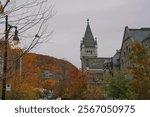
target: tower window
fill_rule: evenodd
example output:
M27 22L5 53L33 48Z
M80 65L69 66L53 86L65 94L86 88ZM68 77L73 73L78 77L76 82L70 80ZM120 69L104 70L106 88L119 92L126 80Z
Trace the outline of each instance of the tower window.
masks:
M92 55L92 51L91 49L91 53Z

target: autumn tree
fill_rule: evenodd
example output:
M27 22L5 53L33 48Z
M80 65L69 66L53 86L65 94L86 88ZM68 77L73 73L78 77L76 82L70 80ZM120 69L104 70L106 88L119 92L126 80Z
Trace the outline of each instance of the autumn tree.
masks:
M42 86L42 80L39 74L41 70L39 68L36 63L37 63L37 56L33 54L26 54L22 59L21 64L23 65L19 68L14 70L15 71L10 71L8 77L9 75L9 78L7 82L9 84L11 84L11 91L7 93L7 99L38 99L39 97L39 93L38 88Z
M135 42L132 46L132 52L130 56L130 62L131 64L129 69L133 77L131 81L130 82L130 89L131 95L132 93L131 99L150 99L150 56L148 54L148 48L145 48L143 44L141 43Z
M19 56L17 56L11 60L11 59L4 56L6 58L10 61L18 61L27 53L36 46L48 40L50 37L52 33L52 31L48 30L47 31L49 22L53 15L52 11L53 9L53 7L49 0L26 0L22 1L18 0L8 0L0 2L0 36L1 40L0 41L4 41L5 37L6 39L6 34L8 34L7 40L8 42L4 44L5 43L0 43L0 45L2 48L6 47L6 44L12 48L16 47L15 43L12 42L12 39L14 35L14 29L10 27L16 27L14 28L18 30L16 31L15 29L15 34L18 34L19 39L20 43L17 48L19 48L18 47L22 49L22 51L20 51ZM9 69L14 67L11 66L5 70L8 71L5 73L10 74L14 74L12 73L8 73L11 72L13 71ZM8 29L5 27L6 21L8 24ZM2 56L3 58L3 52L0 56L1 57ZM8 31L4 32L6 28L7 30ZM26 74L26 76L29 76L27 73ZM8 16L8 20L7 18L6 16ZM32 79L33 78L33 76L30 80ZM31 81L30 84L32 85ZM11 55L7 56L10 57L10 56ZM29 80L29 79L25 79L28 80Z
M29 80L21 79L20 76L15 74L16 75L14 75L8 79L7 83L11 85L11 91L7 91L6 99L17 100L28 100L32 99L31 100L35 99L39 99L39 92L40 91L36 90L35 84L36 80L35 82L34 79L30 79L30 82Z
M100 100L105 99L105 98L104 94L105 95L103 86L101 82L102 82L101 75L102 74L98 74L94 72L89 72L85 74L85 75L87 82L87 87L84 91L82 95L83 95L83 98L81 99L90 100Z
M104 100L105 99L105 95L104 92L105 94L103 86L97 85L98 86L88 87L84 90L84 91L82 95L82 99L87 100Z
M86 91L86 88L87 84L86 86L86 80L84 75L78 70L74 70L70 72L70 78L65 81L64 85L63 89L64 87L63 97L61 98L70 99L75 99L73 100L77 99L81 99L83 98L82 96L84 95L82 95L84 91L85 89Z

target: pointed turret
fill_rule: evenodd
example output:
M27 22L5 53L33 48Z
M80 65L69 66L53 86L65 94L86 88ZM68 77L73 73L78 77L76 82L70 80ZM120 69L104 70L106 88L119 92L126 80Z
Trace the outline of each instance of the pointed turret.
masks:
M94 39L90 26L89 21L89 19L87 19L87 25L85 33L82 41L81 42L80 48L81 54L80 52L81 58L81 59L84 58L90 58L97 57L97 39L96 38Z
M86 47L95 47L95 43L96 43L93 36L90 26L89 21L89 19L87 19L87 25L85 33L83 39L83 45Z

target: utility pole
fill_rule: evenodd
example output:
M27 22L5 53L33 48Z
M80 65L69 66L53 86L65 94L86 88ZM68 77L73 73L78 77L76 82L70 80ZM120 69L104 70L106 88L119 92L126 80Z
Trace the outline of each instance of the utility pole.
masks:
M5 100L6 91L6 87L7 73L7 55L8 57L7 53L8 39L8 32L9 34L8 29L8 15L6 15L5 20L6 20L5 25L5 34L4 47L4 58L3 56L4 60L4 61L3 65L4 63L3 71L3 76L2 89L2 100Z
M3 80L2 85L2 100L5 100L6 92L6 88L7 74L8 73L7 68L8 64L7 66L8 62L7 64L8 55L8 51L7 53L8 49L8 37L9 33L12 28L15 28L15 32L14 36L13 41L17 43L18 42L19 42L18 34L17 27L15 26L9 25L8 22L8 15L6 15L5 18L6 22L5 23L5 33L4 48L4 52L3 59L4 57L3 70L3 77L2 82Z

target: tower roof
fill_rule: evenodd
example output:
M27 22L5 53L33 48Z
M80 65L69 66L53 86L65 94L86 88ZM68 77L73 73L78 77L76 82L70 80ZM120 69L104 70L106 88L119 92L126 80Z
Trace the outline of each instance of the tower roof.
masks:
M85 33L83 38L83 42L84 46L89 47L93 47L97 44L96 43L93 36L90 26L89 21L89 19L87 19L87 25Z

